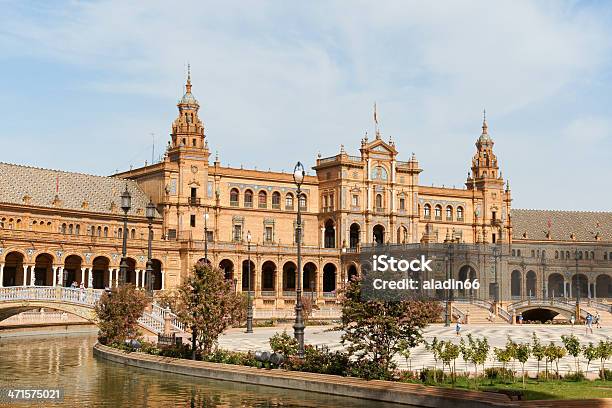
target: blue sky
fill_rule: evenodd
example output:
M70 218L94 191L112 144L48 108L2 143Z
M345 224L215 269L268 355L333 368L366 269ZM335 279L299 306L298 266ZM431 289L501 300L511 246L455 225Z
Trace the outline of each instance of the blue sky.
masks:
M612 211L612 159L612 6L607 2L519 1L459 1L417 2L404 1L266 2L138 2L105 1L29 2L0 0L0 143L0 161L105 175L150 161L153 138L159 155L167 140L185 78L186 64L191 62L194 87L211 150L218 151L223 165L288 171L298 159L313 165L319 151L324 157L336 154L343 143L350 154L356 154L365 131L373 134L372 107L376 100L384 139L392 137L404 161L415 151L422 167L421 184L463 186L480 130L483 108L487 109L489 126L504 176L510 180L515 207Z

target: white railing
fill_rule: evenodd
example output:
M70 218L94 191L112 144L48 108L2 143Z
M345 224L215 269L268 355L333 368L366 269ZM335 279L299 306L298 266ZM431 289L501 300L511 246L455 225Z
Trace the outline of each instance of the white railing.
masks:
M498 315L502 317L502 319L503 319L508 322L511 322L512 318L512 317L508 311L502 308L498 308Z
M167 315L171 317L171 325L176 329L180 331L185 331L184 324L179 321L177 315L172 312L170 308L163 308L157 304L153 302L151 315L160 317L162 322L164 322Z
M591 301L589 305L595 309L612 313L612 305L594 301Z
M0 301L40 300L45 301L77 304L92 309L99 300L103 292L103 290L59 287L27 287L12 287L0 288ZM152 314L145 312L138 320L141 325L156 333L163 333L164 329L164 317L168 312L172 318L171 324L176 330L184 331L184 326L178 320L176 316L171 311L163 309L156 305L154 305Z
M103 290L88 289L82 290L77 288L53 287L27 287L12 287L0 288L0 301L25 300L33 300L56 301L67 303L73 303L91 307L99 300Z

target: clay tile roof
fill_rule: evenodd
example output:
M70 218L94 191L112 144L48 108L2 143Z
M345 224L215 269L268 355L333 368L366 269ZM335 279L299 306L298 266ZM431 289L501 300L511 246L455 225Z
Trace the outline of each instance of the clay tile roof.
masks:
M612 242L612 212L561 211L541 210L511 209L513 239L518 240L524 239L535 240L548 240L547 234L550 230L550 241L572 241L571 235L575 234L575 241L596 241L598 235L600 241Z
M149 200L145 193L141 190L135 181L112 177L100 176L46 169L4 163L0 163L0 203L20 204L41 207L58 208L101 213L123 213L120 207L120 194L124 191L126 183L132 196L132 206L129 214L145 216L145 209Z

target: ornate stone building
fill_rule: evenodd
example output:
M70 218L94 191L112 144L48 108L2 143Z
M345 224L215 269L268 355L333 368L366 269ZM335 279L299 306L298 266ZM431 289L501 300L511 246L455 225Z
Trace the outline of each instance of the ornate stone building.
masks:
M397 245L419 243L468 243L499 248L495 271L502 299L536 296L575 296L579 291L584 296L610 297L612 293L612 213L551 212L511 209L512 198L509 184L503 180L486 120L482 126L464 188L429 187L419 184L421 169L415 155L403 162L392 141L384 141L378 129L373 140L362 138L358 155L349 155L342 146L338 155L316 159L316 175L305 177L302 198L298 198L291 173L262 171L223 166L217 158L211 159L204 124L198 114L199 106L188 77L184 96L178 102L178 116L172 125L171 137L162 161L108 177L101 177L7 164L0 164L0 284L4 286L20 285L69 285L73 280L96 289L115 284L121 251L122 215L118 198L126 183L135 200L129 216L129 281L144 286L147 222L143 210L150 198L157 206L158 216L154 223L153 252L156 290L175 286L190 273L194 263L206 257L224 270L238 291L253 288L257 310L291 310L294 303L296 280L295 220L298 205L303 210L303 288L324 308L336 305L336 292L360 268L356 256L363 245L382 244ZM491 298L490 285L494 280L490 259L476 257L453 268L458 278L479 277L484 286L473 296Z

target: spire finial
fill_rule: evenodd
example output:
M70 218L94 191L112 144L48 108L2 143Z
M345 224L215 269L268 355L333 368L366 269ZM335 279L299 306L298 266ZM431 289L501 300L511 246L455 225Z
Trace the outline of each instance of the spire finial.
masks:
M190 65L188 62L188 72L186 86L186 91L187 93L191 93L191 86L192 88L191 80Z
M483 109L483 122L482 126L483 134L488 134L488 127L486 119L486 109Z

